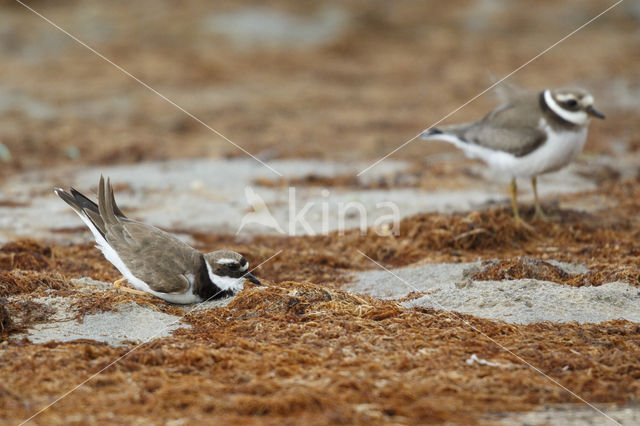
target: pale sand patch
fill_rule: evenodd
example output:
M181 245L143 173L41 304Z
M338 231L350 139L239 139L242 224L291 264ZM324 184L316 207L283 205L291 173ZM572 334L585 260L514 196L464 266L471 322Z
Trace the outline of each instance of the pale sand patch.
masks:
M398 299L416 291L428 293L418 298L401 303L406 307L427 307L454 311L489 319L495 319L518 324L526 324L544 321L561 322L600 322L615 319L624 319L640 323L640 288L619 281L597 286L574 287L567 285L533 279L526 279L495 281L473 281L470 277L480 267L480 262L453 264L430 264L412 268L393 269L393 274L383 270L364 271L354 274L353 281L343 288L348 291L393 299ZM582 273L585 267L559 262L553 263L568 273Z

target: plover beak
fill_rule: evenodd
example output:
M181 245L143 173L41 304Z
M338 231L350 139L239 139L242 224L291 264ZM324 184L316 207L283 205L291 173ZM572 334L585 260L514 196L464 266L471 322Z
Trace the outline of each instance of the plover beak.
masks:
M252 283L259 285L261 285L261 282L254 276L250 273L248 273L244 275L244 278L251 282Z
M604 119L605 117L605 115L600 112L593 107L594 106L589 106L586 110L587 114L595 117L600 119Z

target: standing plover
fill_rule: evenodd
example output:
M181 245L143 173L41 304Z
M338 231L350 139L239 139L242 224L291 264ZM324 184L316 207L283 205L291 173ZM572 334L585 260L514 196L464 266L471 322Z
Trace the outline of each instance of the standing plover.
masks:
M430 129L420 136L424 139L435 139L449 142L465 152L468 157L481 159L493 169L511 177L510 192L514 217L520 220L516 199L516 178L530 178L533 187L535 202L535 216L542 219L546 218L539 202L537 191L537 176L546 173L556 171L565 166L578 156L585 144L590 117L604 119L604 115L593 107L594 99L587 91L579 88L546 89L538 94L522 90L512 90L505 103L478 121L462 124Z
M55 193L72 207L91 231L99 248L107 259L117 268L124 278L113 283L117 288L125 279L139 290L154 295L171 303L186 304L230 296L242 290L245 280L258 284L261 284L248 270L249 265L246 259L238 253L226 249L203 254L166 232L154 227L126 218L116 204L111 184L101 177L98 192L98 205L73 188L68 192L56 187Z

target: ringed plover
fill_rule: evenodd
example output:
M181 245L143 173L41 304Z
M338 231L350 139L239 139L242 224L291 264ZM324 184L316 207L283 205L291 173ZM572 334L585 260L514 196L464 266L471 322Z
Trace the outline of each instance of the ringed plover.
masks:
M97 204L73 188L68 192L56 187L54 192L74 210L91 231L99 248L107 259L115 266L124 277L113 285L118 288L125 279L140 291L127 290L139 294L149 293L171 303L182 304L195 303L230 296L242 290L245 280L260 285L259 281L248 271L249 265L246 259L238 253L228 250L221 250L203 254L166 232L152 226L129 219L125 216L116 204L111 184L101 176L99 184Z
M421 134L421 138L446 141L461 149L468 157L481 159L491 168L511 177L510 189L511 201L514 217L520 219L516 199L516 178L531 178L535 201L535 217L546 219L538 198L536 177L542 174L559 170L575 159L581 152L585 144L590 117L605 119L604 115L595 109L593 96L583 89L577 88L561 88L559 89L547 89L537 94L520 89L506 93L506 102L478 121L430 129Z

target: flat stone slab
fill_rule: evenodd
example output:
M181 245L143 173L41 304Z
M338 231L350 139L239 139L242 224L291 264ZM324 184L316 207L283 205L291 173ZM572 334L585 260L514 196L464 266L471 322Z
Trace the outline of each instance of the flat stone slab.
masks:
M394 269L389 272L379 269L355 273L351 282L343 286L344 290L356 293L362 293L377 297L393 299L401 298L412 292L436 289L443 283L455 283L463 281L471 274L480 270L481 262L471 262L469 263L452 263L430 264L417 267L411 267Z
M451 310L484 318L501 320L516 324L527 324L546 321L561 323L576 321L582 323L596 323L616 319L623 319L634 322L640 322L640 289L621 282L606 283L600 286L576 287L545 281L525 279L521 280L491 281L474 281L465 285L445 284L434 289L432 293L402 304L407 307L417 306Z
M572 321L595 323L616 319L640 322L640 289L619 281L597 286L574 287L547 281L528 279L496 281L474 281L468 277L479 268L479 262L454 264L432 264L411 268L394 269L392 273L382 270L368 271L355 274L352 281L345 289L352 292L393 299L403 298L412 292L427 292L424 296L401 303L406 307L426 307L454 311L489 319L494 319L516 324L526 324L547 321L563 323ZM552 262L569 273L578 273L584 271L584 266Z
M79 339L87 339L118 346L130 341L143 343L156 338L169 336L173 331L179 328L189 328L190 326L181 322L181 318L163 313L148 307L133 303L119 304L117 313L110 311L85 315L81 322L71 318L68 309L71 299L62 297L38 297L30 300L55 309L56 313L45 323L36 324L23 335L16 336L16 338L26 337L34 343L45 343L51 341L67 342Z
M118 305L117 310L85 315L80 322L75 319L71 306L75 300L74 296L69 297L55 296L51 295L29 298L31 302L37 303L45 306L53 312L46 322L33 325L26 333L14 336L17 340L25 337L34 343L45 343L51 341L67 342L79 339L87 339L118 346L130 342L143 343L158 338L170 336L173 331L182 328L191 328L189 324L182 322L182 316L170 315L156 310L146 305L141 305L131 302ZM101 292L113 288L112 284L86 278L71 280L78 286L77 291L84 294ZM189 305L174 305L183 310L185 315L190 312L211 309L226 306L233 297Z
M565 425L582 426L613 425L617 423L625 426L640 425L640 407L634 406L628 407L602 406L602 404L597 404L598 409L602 411L601 413L586 405L568 404L559 406L547 407L543 409L528 412L516 413L503 413L487 416L491 424L502 426L543 425Z

